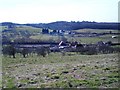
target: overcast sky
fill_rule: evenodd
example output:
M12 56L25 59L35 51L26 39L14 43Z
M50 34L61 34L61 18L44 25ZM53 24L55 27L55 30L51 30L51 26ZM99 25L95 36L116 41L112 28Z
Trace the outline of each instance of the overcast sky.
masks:
M118 1L120 0L0 0L0 12L1 10L0 17L0 22L7 22L24 23L47 23L57 21L88 21L105 22L118 22Z

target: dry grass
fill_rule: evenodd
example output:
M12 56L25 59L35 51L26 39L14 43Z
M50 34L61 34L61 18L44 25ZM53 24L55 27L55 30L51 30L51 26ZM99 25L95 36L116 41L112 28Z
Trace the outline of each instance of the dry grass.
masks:
M15 59L7 57L3 57L3 77L4 81L3 83L3 87L14 88L18 87L23 88L47 88L47 87L51 88L55 87L60 88L60 87L64 88L68 87L69 88L73 87L76 88L83 88L81 87L90 88L117 88L118 86L118 77L119 79L118 70L118 55L116 54L111 54L91 55L82 55L76 54L74 53L69 56L68 55L62 56L61 53L51 53L50 55L46 57L38 56L30 56L27 58L21 58L21 56L17 55L17 58Z

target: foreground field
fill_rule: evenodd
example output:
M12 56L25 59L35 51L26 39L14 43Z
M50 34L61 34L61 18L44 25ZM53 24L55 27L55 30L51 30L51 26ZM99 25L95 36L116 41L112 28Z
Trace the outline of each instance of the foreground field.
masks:
M72 87L79 88L117 88L118 86L118 77L119 79L118 70L118 54L111 54L91 55L81 55L73 53L69 53L64 56L61 55L61 53L49 53L51 54L45 57L39 56L30 56L26 58L22 58L21 56L17 55L17 58L13 59L14 58L4 57L4 55L2 61L3 73L3 87L6 88L57 88L55 87L61 88L59 87L66 88L74 88Z

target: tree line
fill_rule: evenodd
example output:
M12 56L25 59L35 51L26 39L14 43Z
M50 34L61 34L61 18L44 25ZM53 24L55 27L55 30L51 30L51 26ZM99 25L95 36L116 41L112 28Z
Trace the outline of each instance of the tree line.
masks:
M57 22L45 23L31 24L18 24L9 22L5 22L1 23L1 25L6 26L6 25L10 27L11 28L13 27L11 26L18 25L24 25L40 28L46 28L54 30L74 30L87 28L94 29L109 29L120 30L120 27L118 27L120 23L115 22L117 23L110 22L112 23L106 22L96 22L82 21L83 22L76 21L78 22L73 21L69 22L65 21L55 21Z
M16 47L15 45L11 44L7 45L3 45L3 47L2 51L3 55L8 55L13 57L14 58L15 58L17 53L21 54L21 56L22 54L24 58L28 56L29 55L36 55L36 53L39 57L40 55L44 57L48 55L52 52L61 52L63 56L64 55L65 55L66 52L75 52L79 54L90 55L102 54L115 53L120 53L120 47L113 47L111 44L113 43L109 42L103 42L101 41L95 44L83 44L76 42L68 43L64 43L67 45L65 46L58 45L50 46L42 46L44 45L36 47L34 46L30 47L26 46L22 47Z

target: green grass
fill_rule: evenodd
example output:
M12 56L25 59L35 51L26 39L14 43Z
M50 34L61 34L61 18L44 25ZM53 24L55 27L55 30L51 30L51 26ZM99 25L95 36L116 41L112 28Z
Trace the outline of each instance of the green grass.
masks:
M19 30L25 30L35 33L39 33L43 30L41 28L37 28L30 26L19 26L14 29Z
M87 44L92 43L98 43L96 42L101 41L108 42L106 41L118 42L118 38L112 38L112 35L102 35L104 36L94 37L80 37L74 36L76 37L65 36L66 39L71 42L76 41L83 43L89 43ZM54 41L59 42L60 41L62 37L60 36L55 36L49 35L42 34L38 35L32 36L29 38L36 39L43 41Z
M42 34L38 35L32 36L29 38L36 39L44 41L52 40L53 41L60 41L60 37L58 36L54 36L46 34Z
M73 30L73 31L80 32L87 32L94 33L92 32L101 33L109 33L111 30L113 33L117 33L118 31L119 30L114 30L102 29L81 29L77 30Z
M2 84L3 88L5 84L5 88L16 88L15 83L15 78L8 76L10 75L5 75L7 76L4 76L2 82Z
M39 56L33 55L35 56L30 56L26 58L22 58L20 55L16 55L16 57L15 59L3 56L2 62L3 60L3 76L4 82L3 86L6 87L12 88L16 87L15 84L16 83L18 82L26 85L23 87L30 87L35 88L39 87L46 88L54 88L52 87L58 88L62 87L63 88L69 88L73 87L82 88L82 87L89 88L94 88L105 87L109 88L111 87L115 88L118 87L118 77L119 79L118 72L118 59L117 54L110 54L90 55L84 55L76 54L74 53L73 55L69 56L67 54L64 56L61 55L61 53L51 53L51 54L45 57Z
M21 30L26 30L34 33L35 31L35 33L40 32L43 30L40 28L34 28L36 27L22 25L23 26L17 26L14 28L12 29ZM0 26L1 29L2 27L2 30L8 30L8 27L6 26Z
M99 41L107 41L105 39L98 37L76 37L72 38L68 38L68 41L76 41L84 43L95 43Z
M19 31L19 30L23 30L24 31L25 30L26 32L26 30L31 32L32 33L36 34L32 36L29 37L31 38L37 40L35 39L42 41L47 41L60 42L62 37L62 36L56 36L45 34L39 34L43 31L42 30L41 28L37 28L29 26L16 26L16 28L15 29ZM77 35L76 35L73 37L68 36L66 35L64 36L68 41L72 42L73 41L77 41L83 43L97 43L99 41L103 41L108 42L106 41L111 41L115 43L118 42L118 38L112 38L112 35L108 34L110 35L105 35L97 37L77 37ZM119 31L117 30L109 30L105 29L107 30L95 29L81 29L79 30L74 30L77 32L87 32L94 33L92 32L101 33L109 33L111 31L116 33L117 32ZM22 38L22 35L18 36L14 37L16 38L11 38L11 40L13 40L17 38ZM9 34L6 36L11 36ZM5 29L5 27L2 28ZM51 31L53 30L48 30Z
M6 26L0 26L0 30L8 29L8 27Z

